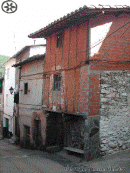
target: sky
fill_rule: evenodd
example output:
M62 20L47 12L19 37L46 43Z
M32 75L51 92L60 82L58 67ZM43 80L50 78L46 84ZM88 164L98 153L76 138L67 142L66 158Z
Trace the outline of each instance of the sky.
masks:
M76 10L85 5L87 6L94 5L102 4L103 5L126 5L130 6L130 1L126 0L120 1L122 0L107 1L110 2L106 4L104 0L100 0L97 4L97 0L92 0L88 2L87 0L82 0L78 1L68 0L63 1L59 0L35 0L37 1L29 0L13 0L17 5L17 11L13 13L6 13L0 8L0 24L1 22L0 29L0 55L3 55L11 57L24 47L24 46L29 45L34 45L34 39L30 38L27 36L34 32L42 28L43 28L55 20L56 20L71 12ZM38 39L35 39L36 40L35 44L45 44L46 40L42 38ZM0 7L1 6L4 1L6 1L6 0L1 0L0 3Z

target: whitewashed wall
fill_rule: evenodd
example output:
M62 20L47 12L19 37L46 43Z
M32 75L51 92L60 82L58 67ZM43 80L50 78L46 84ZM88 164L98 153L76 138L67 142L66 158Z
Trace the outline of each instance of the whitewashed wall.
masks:
M44 54L46 50L46 47L44 46L35 46L34 48L34 46L30 48L30 53L29 57L31 57L35 55L39 55L37 54L41 55L39 54Z
M13 59L11 59L7 62L5 64L5 76L4 91L4 109L3 124L4 128L5 126L5 118L8 118L9 120L9 131L13 133L13 117L14 101L14 93L11 95L9 90L11 86L14 88L15 88L15 68L11 66L16 63L16 61L14 57ZM9 76L8 73L8 68L9 70Z

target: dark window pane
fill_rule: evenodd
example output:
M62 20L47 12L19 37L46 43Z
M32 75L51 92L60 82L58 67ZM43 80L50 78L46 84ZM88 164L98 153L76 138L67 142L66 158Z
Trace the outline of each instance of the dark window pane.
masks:
M54 85L53 89L56 90L60 90L61 84L61 76L60 75L56 75L55 73L54 78Z
M2 93L2 81L0 81L0 93Z
M61 32L58 36L57 34L57 47L59 47L63 45L63 34Z
M28 83L24 83L24 94L27 94L28 90Z

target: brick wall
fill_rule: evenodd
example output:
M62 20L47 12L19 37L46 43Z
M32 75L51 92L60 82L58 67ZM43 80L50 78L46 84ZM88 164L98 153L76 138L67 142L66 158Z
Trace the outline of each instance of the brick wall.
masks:
M44 96L45 96L44 100L44 104L50 109L54 106L58 105L57 110L58 111L59 110L71 112L77 112L79 108L79 90L80 72L80 68L75 68L77 67L84 63L86 59L87 47L86 48L87 42L87 25L86 23L78 26L73 26L63 31L64 38L63 41L63 46L57 47L57 35L55 34L51 35L51 37L47 38L47 44L45 64L45 73L50 76L47 76L45 82L45 87ZM61 91L56 94L58 94L58 98L60 97L60 101L57 97L54 98L52 94L53 86L53 75L58 72L61 73L62 76Z
M63 47L56 47L56 33L47 38L47 45L45 71L45 79L44 102L45 107L52 110L55 105L57 111L67 112L71 114L78 113L83 113L85 125L84 142L85 153L86 157L92 158L98 155L99 143L99 120L100 122L100 129L101 147L103 148L108 147L109 152L113 148L119 149L114 146L116 142L113 141L112 130L109 128L111 124L110 121L117 122L117 116L112 117L115 110L114 106L111 110L112 114L110 119L108 121L105 113L101 117L101 122L99 117L100 111L100 105L101 107L101 112L107 111L106 106L104 101L106 100L105 95L99 93L106 88L99 88L104 86L102 76L100 82L100 75L103 74L103 71L115 71L112 75L116 74L116 71L120 71L129 70L129 64L124 61L129 61L130 47L130 31L129 29L130 23L128 23L129 19L129 14L122 14L117 17L113 14L109 15L105 14L100 14L92 19L91 17L90 23L90 27L95 27L104 24L108 22L112 22L112 24L106 38L104 39L98 53L90 58L89 64L84 64L87 58L87 23L86 23L68 28L63 31L64 37L63 43ZM57 93L53 93L53 75L58 72L60 72L62 76L61 91ZM108 130L110 138L109 141L110 143L104 141L108 141L108 138L107 134ZM119 104L120 100L117 100L113 105ZM122 119L120 116L119 120L121 123ZM117 76L119 77L118 82L120 81L119 73ZM123 148L127 147L127 145L123 145ZM110 93L109 91L108 97L110 97ZM100 97L101 99L101 106L100 103ZM114 141L117 136L116 134ZM108 123L108 125L104 125Z
M99 115L99 103L100 97L99 93L100 89L100 73L92 73L90 74L89 89L89 113L90 117L92 115Z
M117 61L124 60L129 60L130 54L130 28L129 30L130 24L129 22L130 14L122 14L117 17L116 17L113 15L101 17L98 17L91 20L92 25L93 27L97 26L97 22L98 23L104 24L102 22L106 23L111 21L112 23L112 24L108 33L107 34L106 38L103 41L99 50L95 56L100 55L99 59L100 57L103 61L104 59L107 60ZM95 57L90 57L93 58Z

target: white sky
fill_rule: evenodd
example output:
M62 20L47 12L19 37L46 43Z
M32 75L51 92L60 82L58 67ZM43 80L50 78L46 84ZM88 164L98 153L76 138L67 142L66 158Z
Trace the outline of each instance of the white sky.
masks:
M107 1L101 0L97 2L97 0L91 0L91 3L86 0L72 1L74 0L64 0L66 1L60 0L35 0L37 1L29 0L15 0L13 1L17 3L18 7L17 11L14 13L10 14L4 13L0 7L0 24L1 22L0 29L0 55L13 56L18 51L22 48L27 45L33 45L34 43L33 39L29 38L28 37L29 34L38 30L44 27L54 21L75 10L86 5L96 5L100 4L104 5L108 5L108 2L107 4L103 3ZM110 6L111 5L129 5L130 7L130 1L126 0L120 1L122 0L115 0L113 1L108 1ZM37 39L36 44L44 44L46 40L42 39ZM1 4L6 0L1 0L0 5L1 8Z

